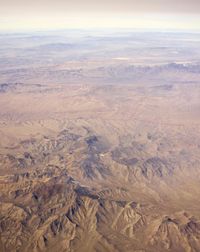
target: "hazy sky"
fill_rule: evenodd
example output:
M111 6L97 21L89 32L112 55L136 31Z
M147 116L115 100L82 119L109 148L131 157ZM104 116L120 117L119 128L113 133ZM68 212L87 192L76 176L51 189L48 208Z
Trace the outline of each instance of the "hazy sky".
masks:
M193 29L200 30L200 0L97 0L29 0L0 0L0 30L32 29L44 29L67 28L140 28L183 29Z

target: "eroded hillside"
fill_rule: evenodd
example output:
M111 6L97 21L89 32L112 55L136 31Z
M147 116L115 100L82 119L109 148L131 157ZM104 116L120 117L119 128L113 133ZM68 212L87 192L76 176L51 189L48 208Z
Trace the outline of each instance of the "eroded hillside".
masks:
M21 60L18 67L14 67L9 61L8 54L3 55L8 61L1 70L0 101L0 252L53 252L57 251L64 252L156 252L200 252L200 114L199 110L200 106L200 66L198 62L180 63L184 56L188 59L190 55L180 52L178 64L170 47L165 47L169 58L156 57L154 64L139 65L130 60L120 63L118 59L102 63L102 51L97 54L99 46L92 52L87 48L71 44L51 43L47 46L39 45L26 51L26 68ZM40 68L36 55L40 52L46 53L46 57L58 51L68 55L70 50L75 53L79 51L83 58L83 48L88 65L78 58L64 62L60 54L54 65L46 65ZM117 55L110 48L105 39L109 55ZM147 58L150 60L154 51L152 47ZM132 50L131 58L134 53L139 61L138 51ZM33 63L28 64L30 57L34 57ZM47 60L43 55L40 61ZM196 52L194 44L191 51ZM160 52L161 48L156 47L155 50ZM97 45L102 45L97 38ZM17 54L19 49L13 50ZM93 57L96 61L92 62Z

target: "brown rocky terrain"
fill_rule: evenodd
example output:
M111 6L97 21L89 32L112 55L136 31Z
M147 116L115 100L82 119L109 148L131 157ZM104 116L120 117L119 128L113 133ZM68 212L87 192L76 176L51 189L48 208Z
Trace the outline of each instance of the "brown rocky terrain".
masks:
M160 62L167 58L156 57L154 64L139 65L131 61L119 63L119 59L103 62L100 55L87 52L87 57L96 58L95 62L87 58L85 63L78 59L63 63L60 54L54 65L44 65L40 67L36 56L40 51L50 56L56 50L63 53L67 50L78 51L85 50L72 44L50 43L48 48L38 44L35 50L28 48L23 61L33 58L33 62L23 70L24 61L13 67L7 54L3 57L8 61L1 70L0 99L0 252L56 252L125 252L196 252L200 251L200 98L200 66L198 62L178 63ZM183 54L178 55L179 61L190 56ZM190 45L191 55L197 48ZM168 48L169 57L174 57ZM116 55L109 48L110 55ZM17 54L19 49L12 50ZM43 54L41 61L46 59ZM122 50L124 44L120 41Z

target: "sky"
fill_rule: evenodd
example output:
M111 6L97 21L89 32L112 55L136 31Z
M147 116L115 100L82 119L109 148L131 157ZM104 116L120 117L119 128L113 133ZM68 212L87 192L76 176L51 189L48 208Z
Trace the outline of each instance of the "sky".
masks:
M123 28L146 29L155 29L166 30L164 29L196 30L200 31L200 0L97 0L15 0L0 0L0 30L10 30L14 31L21 30L32 30L76 28L82 28L86 29L95 28Z

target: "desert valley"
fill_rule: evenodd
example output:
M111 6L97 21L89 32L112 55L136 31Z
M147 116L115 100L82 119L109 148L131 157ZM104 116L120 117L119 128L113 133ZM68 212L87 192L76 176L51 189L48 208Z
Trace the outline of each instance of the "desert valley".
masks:
M175 33L124 31L91 32L70 30L57 32L6 34L0 34L0 218L0 252L7 252L185 252L200 252L200 49L200 33Z

